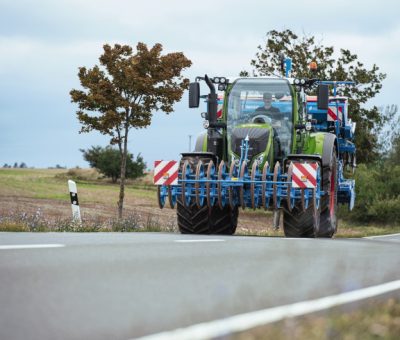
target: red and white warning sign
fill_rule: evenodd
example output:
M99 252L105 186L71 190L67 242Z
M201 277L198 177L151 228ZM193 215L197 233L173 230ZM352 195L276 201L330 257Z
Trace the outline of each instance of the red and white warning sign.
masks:
M327 121L337 121L338 117L338 112L339 114L339 121L342 121L343 110L342 107L330 106L327 111Z
M178 183L178 162L176 161L155 161L154 170L154 184L157 185L177 185Z
M312 163L293 163L292 176L292 188L315 188L317 184L317 171L318 163L314 162Z

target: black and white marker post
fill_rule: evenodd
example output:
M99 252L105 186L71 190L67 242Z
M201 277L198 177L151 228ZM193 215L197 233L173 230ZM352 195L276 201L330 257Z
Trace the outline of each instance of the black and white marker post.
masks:
M72 210L73 220L77 222L81 223L81 218L79 204L77 191L77 187L75 182L71 180L68 180L68 185L70 193L71 204Z

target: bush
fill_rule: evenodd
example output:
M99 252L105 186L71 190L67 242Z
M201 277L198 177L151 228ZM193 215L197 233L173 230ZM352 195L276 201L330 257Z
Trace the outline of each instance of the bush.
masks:
M108 146L104 148L99 146L92 146L92 148L87 150L80 150L83 154L84 159L88 162L92 168L95 168L106 177L111 178L114 183L120 178L121 164L121 155L118 149ZM146 168L146 164L139 153L135 161L132 154L128 153L126 167L126 178L135 179L144 176L144 171Z
M356 181L356 202L353 212L346 212L342 210L342 216L346 219L357 222L370 223L400 224L400 166L387 162L373 165L369 165L361 164L358 168L354 177Z

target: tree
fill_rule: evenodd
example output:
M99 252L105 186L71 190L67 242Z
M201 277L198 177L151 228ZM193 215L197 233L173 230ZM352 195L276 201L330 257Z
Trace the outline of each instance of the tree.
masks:
M92 168L95 168L106 177L111 178L114 184L120 177L120 173L121 155L118 149L108 146L104 148L100 146L92 146L91 149L85 150L81 149L84 158ZM126 178L131 178L133 179L144 176L144 171L146 168L146 164L140 154L138 154L135 161L132 154L128 152L127 156L126 171Z
M330 46L326 47L316 41L315 37L306 35L300 37L290 30L279 31L273 30L266 33L266 42L264 46L258 46L258 51L251 62L254 76L275 75L280 74L280 57L282 53L292 59L292 76L297 78L314 77L325 80L354 81L357 85L343 89L343 95L349 96L349 115L353 122L357 123L356 137L357 157L360 162L373 162L379 157L378 138L376 132L385 122L384 117L380 114L379 109L375 106L369 109L362 106L379 92L386 75L379 72L379 67L374 64L371 69L367 69L358 59L357 55L346 49L341 49L338 58L334 59L334 47ZM319 69L315 75L311 75L308 66L311 61L316 61ZM247 71L242 71L241 75L249 75Z
M398 105L393 104L380 107L379 111L385 123L376 130L378 138L380 153L383 158L389 158L396 146L396 140L398 140L400 133L398 127L400 124L400 113L398 109Z
M143 43L138 43L135 54L130 46L115 44L113 48L107 44L103 46L104 52L99 58L100 66L96 65L92 68L80 67L78 75L81 84L85 91L73 89L70 93L73 102L78 104L79 108L76 114L82 126L80 133L96 130L111 137L110 144L117 145L121 156L120 173L120 189L118 205L118 217L122 218L127 157L128 134L131 128L145 128L151 124L152 112L161 110L168 114L173 111L173 104L181 99L183 92L188 86L189 80L182 76L181 71L191 66L191 61L180 52L170 53L162 55L162 44L156 44L150 49Z

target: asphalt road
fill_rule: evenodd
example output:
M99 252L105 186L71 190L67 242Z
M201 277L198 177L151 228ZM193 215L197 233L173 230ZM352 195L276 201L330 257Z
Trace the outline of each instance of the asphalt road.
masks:
M296 239L249 237L192 236L158 233L95 233L89 234L67 233L0 233L0 339L128 339L174 329L239 314L345 292L400 279L400 235L367 239ZM51 243L55 248L40 248ZM38 248L22 248L28 245Z

